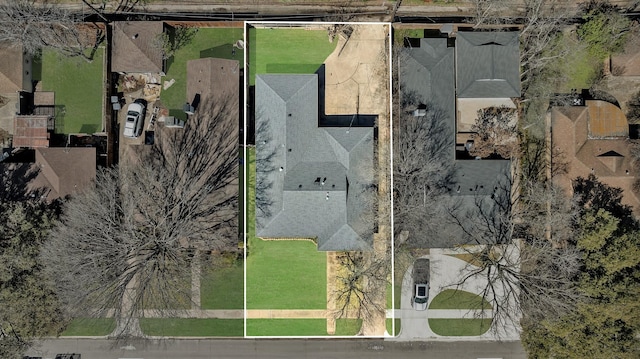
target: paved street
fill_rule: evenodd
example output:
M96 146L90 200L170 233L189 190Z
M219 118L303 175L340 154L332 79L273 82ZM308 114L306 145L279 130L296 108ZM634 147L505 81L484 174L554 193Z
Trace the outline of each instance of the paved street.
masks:
M361 339L349 340L330 339L302 340L250 340L246 339L228 340L158 340L141 341L116 344L112 341L87 339L56 339L44 342L38 350L29 350L28 355L54 358L56 353L80 353L83 359L114 359L125 358L160 359L241 358L304 358L308 359L333 358L347 359L366 358L400 358L404 359L421 358L465 359L480 358L500 358L504 359L527 358L520 342L429 342L397 342Z

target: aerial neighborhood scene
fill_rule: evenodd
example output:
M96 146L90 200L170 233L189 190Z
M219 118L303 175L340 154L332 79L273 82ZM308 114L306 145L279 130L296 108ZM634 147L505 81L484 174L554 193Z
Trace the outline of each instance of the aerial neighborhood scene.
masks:
M417 358L640 358L640 1L623 0L0 0L0 359L155 358L337 358L354 357Z

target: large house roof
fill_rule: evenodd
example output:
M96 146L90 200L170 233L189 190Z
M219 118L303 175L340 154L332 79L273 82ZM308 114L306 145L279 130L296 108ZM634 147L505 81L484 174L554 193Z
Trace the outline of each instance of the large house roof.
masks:
M497 32L459 32L456 39L457 83L457 93L459 98L501 98L520 97L519 46L518 32Z
M578 177L586 177L590 174L595 174L603 183L624 189L623 203L631 205L637 213L640 208L640 200L633 194L633 184L635 180L632 169L633 162L630 150L631 144L628 137L628 125L624 126L626 119L621 109L613 105L597 100L589 100L582 106L553 107L551 112L552 126L552 144L561 161L568 162L567 173L553 179L568 191L572 191L572 180ZM602 112L603 107L608 110ZM625 126L627 135L624 135Z
M162 49L155 45L157 36L163 32L163 23L158 21L124 21L124 22L113 22L112 57L112 71L119 72L158 73L164 71Z
M317 238L318 249L324 251L366 250L372 247L373 222L369 217L375 197L367 188L371 185L373 166L373 129L369 127L319 127L318 86L318 75L256 75L256 166L257 198L264 198L266 203L257 203L256 226L258 236L269 238Z
M450 147L450 162L454 175L448 187L447 207L456 218L467 218L467 222L459 223L449 216L433 228L434 245L449 247L453 245L467 243L468 239L465 230L470 230L470 221L479 216L478 212L481 208L486 213L492 213L495 209L494 195L498 192L501 196L510 190L510 172L511 160L457 160L455 152L456 115L455 70L455 62L469 63L475 61L495 61L490 57L480 57L472 52L458 51L454 54L453 48L447 46L447 38L425 38L420 40L420 46L402 49L406 56L402 56L400 76L400 85L402 96L417 96L420 101L441 111L450 130L447 142ZM489 68L500 64L485 64L475 65L481 68ZM461 56L476 56L477 58L460 59ZM517 56L513 60L517 69L518 61ZM464 33L462 42L469 42ZM456 75L460 78L460 67ZM519 79L516 84L519 90ZM480 97L495 97L485 95Z

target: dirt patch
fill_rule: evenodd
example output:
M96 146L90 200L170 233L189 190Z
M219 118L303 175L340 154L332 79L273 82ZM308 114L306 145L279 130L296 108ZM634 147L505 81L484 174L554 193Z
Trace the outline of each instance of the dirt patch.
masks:
M343 114L375 114L380 115L388 112L388 94L387 90L389 78L388 65L388 27L384 25L354 25L353 31L348 40L340 36L336 49L325 61L325 112L332 115Z

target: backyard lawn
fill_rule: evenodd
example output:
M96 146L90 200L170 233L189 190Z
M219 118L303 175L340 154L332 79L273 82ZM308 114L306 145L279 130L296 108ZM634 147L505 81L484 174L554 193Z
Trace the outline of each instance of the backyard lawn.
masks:
M239 67L242 68L244 60L242 49L236 49L234 56L233 51L233 45L237 40L241 40L243 35L243 28L200 28L189 44L177 50L173 56L167 60L165 82L174 79L175 83L166 90L163 89L161 93L161 101L169 109L172 116L179 116L184 119L184 113L181 108L186 101L187 61L195 59L213 57L219 58L234 59L239 61Z
M243 319L208 319L186 318L141 318L140 325L144 334L152 336L216 336L243 336Z
M314 73L334 50L338 41L329 42L327 31L323 30L307 30L298 28L290 29L274 28L276 29L249 28L249 56L248 61L250 65L250 85L255 85L255 74L274 73Z
M327 324L325 319L247 319L247 336L327 336L326 328ZM353 336L358 333L361 327L361 320L349 319L336 319L336 336Z
M42 91L55 91L56 119L56 132L65 134L76 133L93 133L102 131L103 115L103 60L104 48L99 48L95 55L94 59L91 63L79 58L72 58L63 56L54 51L44 51L40 59L34 59L34 80L40 80L42 85Z

